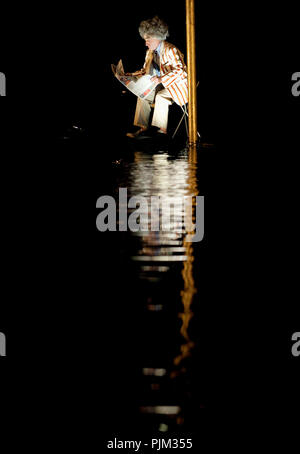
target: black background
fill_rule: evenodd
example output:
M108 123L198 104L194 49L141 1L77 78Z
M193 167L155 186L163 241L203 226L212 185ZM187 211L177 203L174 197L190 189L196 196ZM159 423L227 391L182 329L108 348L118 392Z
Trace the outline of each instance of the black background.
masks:
M115 147L123 132L124 108L119 104L120 87L112 77L110 65L122 58L126 70L132 71L141 67L144 60L145 46L137 31L140 20L159 14L170 26L170 40L185 53L185 2L118 3L53 3L18 7L17 11L8 13L9 20L2 30L1 70L7 77L7 97L1 99L1 120L7 141L3 147L3 205L5 213L3 243L5 247L0 329L7 334L8 357L0 360L13 390L9 397L25 404L25 413L33 401L41 413L52 404L59 420L81 404L91 404L85 411L89 418L92 410L107 409L97 390L102 377L97 362L98 349L93 342L97 332L97 304L106 298L114 258L104 266L101 280L95 280L93 241L86 219L91 219L92 201L95 192L94 179L102 177L103 187L110 181L106 165L116 153ZM299 376L297 359L291 356L291 334L299 330L297 277L298 235L297 200L298 196L297 155L299 148L299 99L291 95L291 75L299 69L296 34L297 15L293 5L288 3L263 9L261 5L252 3L222 5L204 2L197 5L197 77L199 81L198 102L200 131L217 146L210 162L209 175L216 183L211 195L215 206L210 236L215 239L212 255L219 258L211 281L220 283L213 293L215 298L224 300L212 339L212 367L227 373L216 373L211 392L211 407L216 409L215 415L233 414L232 424L264 434L266 445L275 428L280 433L286 419L291 428L295 420L293 410L299 409L298 385ZM79 121L100 139L84 151L79 148L63 148L56 138L62 130L75 121ZM265 421L272 422L272 431L266 431ZM109 334L109 329L104 329L102 345ZM236 434L228 432L227 441L232 441ZM223 223L222 235L214 225ZM255 417L246 424L242 422L251 414ZM218 427L226 426L224 418ZM292 439L292 429L287 438Z

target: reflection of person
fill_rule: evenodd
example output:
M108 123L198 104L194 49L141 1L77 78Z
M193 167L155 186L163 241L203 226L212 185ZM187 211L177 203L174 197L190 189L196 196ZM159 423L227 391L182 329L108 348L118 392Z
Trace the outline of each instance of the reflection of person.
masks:
M168 35L168 26L159 18L156 16L152 19L142 21L139 27L139 32L145 43L148 48L143 68L131 75L140 76L146 74L153 75L152 79L157 83L156 87L146 99L142 99L138 98L136 108L134 120L134 125L140 128L136 132L130 133L126 133L128 137L135 138L139 136L148 128L151 109L151 105L155 100L155 104L152 121L152 126L158 127L158 132L166 135L167 131L169 105L175 102L179 105L182 106L188 102L188 90L186 66L184 62L183 54L173 45L165 41Z

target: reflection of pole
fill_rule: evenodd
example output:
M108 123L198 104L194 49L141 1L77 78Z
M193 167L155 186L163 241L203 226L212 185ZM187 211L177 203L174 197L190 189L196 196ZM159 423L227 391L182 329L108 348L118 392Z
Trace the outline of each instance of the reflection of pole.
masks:
M194 254L193 243L186 237L194 235L194 231L190 231L189 227L183 241L183 245L185 249L185 255L187 258L183 265L182 275L184 284L184 288L181 292L181 299L183 307L183 310L179 316L182 321L182 324L180 332L184 339L184 343L180 346L180 353L173 359L173 364L178 367L185 358L189 357L194 346L194 342L190 337L188 331L190 322L193 316L192 307L194 300L194 296L197 292L197 288L195 286L193 271ZM188 182L189 187L188 194L193 197L192 206L191 218L187 224L189 226L194 222L195 224L195 213L196 207L195 202L195 198L199 193L197 184L196 169L196 146L192 146L190 150L191 152L189 157L190 165L189 167ZM176 376L176 372L173 372L173 376Z
M197 143L197 104L196 81L196 57L195 34L195 9L194 0L186 0L186 24L187 46L187 61L188 79L188 83L189 91L188 89L189 117L189 143L192 145Z

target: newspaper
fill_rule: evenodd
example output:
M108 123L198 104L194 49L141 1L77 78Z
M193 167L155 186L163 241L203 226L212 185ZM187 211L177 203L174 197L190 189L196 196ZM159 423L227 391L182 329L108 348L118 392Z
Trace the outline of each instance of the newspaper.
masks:
M157 83L151 80L152 75L146 74L148 75L133 76L135 75L125 75L122 60L119 60L118 65L111 65L113 73L118 80L130 91L139 98L143 99L147 97L153 90L157 85Z

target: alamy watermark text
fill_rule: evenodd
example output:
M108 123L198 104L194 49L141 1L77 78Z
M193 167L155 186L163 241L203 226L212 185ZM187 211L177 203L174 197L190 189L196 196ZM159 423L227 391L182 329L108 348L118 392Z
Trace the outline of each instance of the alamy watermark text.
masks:
M294 332L292 336L292 340L293 342L291 351L293 356L295 357L299 357L300 355L300 332Z
M293 72L291 79L293 82L293 84L291 90L293 96L296 97L300 96L300 72L295 72L294 74Z
M4 73L0 72L0 96L6 96L6 78Z
M204 236L204 196L189 196L175 197L157 196L145 197L141 195L133 196L127 201L127 188L119 188L118 219L117 218L117 202L112 196L106 195L100 196L96 202L96 208L103 210L96 216L96 226L99 232L112 231L117 231L117 225L119 231L146 232L150 232L166 231L186 234L186 240L192 242L200 242Z
M0 332L0 356L6 356L6 338L4 333Z

